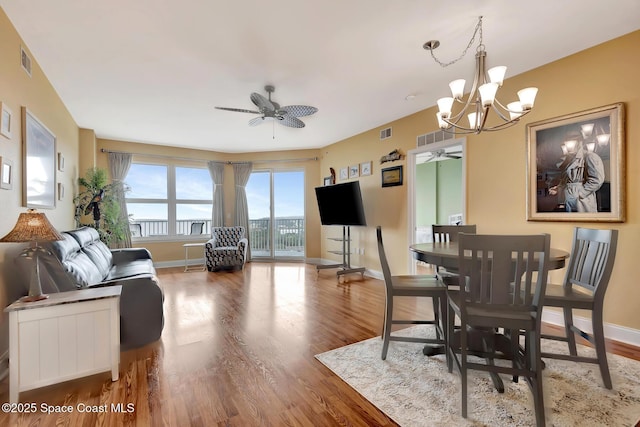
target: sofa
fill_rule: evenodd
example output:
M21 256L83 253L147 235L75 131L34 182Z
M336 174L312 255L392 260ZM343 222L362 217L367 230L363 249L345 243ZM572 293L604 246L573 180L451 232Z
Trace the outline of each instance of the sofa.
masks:
M142 346L160 338L164 323L163 307L164 295L156 275L150 252L143 248L110 249L100 240L97 230L88 226L74 230L62 232L63 240L45 243L51 253L50 257L41 257L41 276L49 276L46 289L43 282L43 291L50 293L105 286L122 285L120 304L120 323L121 349L125 350Z
M228 269L243 268L246 260L248 249L248 240L245 236L245 229L241 226L234 226L230 227L212 227L212 238L205 243L205 258L207 270L211 272L223 269Z

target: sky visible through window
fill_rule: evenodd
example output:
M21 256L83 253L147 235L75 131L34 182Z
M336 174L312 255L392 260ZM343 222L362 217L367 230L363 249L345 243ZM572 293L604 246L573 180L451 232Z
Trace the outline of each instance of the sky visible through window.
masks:
M304 217L304 171L284 171L282 172L274 172L274 191L275 217ZM252 173L246 188L249 213L249 218L254 219L269 218L270 214L270 173L266 171L265 172L257 171Z

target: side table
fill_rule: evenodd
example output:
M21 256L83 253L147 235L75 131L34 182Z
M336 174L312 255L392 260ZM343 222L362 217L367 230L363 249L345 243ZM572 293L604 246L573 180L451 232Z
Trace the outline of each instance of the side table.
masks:
M201 242L197 243L187 243L183 244L185 251L185 265L184 272L191 271L204 271L206 268L206 262L204 259L204 252L205 242ZM202 256L203 254L203 260L201 264L197 264L193 267L190 267L188 263L189 259L188 254L189 256L189 248L193 247L199 247L203 248Z
M119 377L120 347L120 316L119 307L121 286L105 287L50 294L49 298L34 302L14 302L3 310L9 313L9 360L10 380L9 395L11 404L18 402L19 392L41 387L77 378L111 370L112 381L117 381Z

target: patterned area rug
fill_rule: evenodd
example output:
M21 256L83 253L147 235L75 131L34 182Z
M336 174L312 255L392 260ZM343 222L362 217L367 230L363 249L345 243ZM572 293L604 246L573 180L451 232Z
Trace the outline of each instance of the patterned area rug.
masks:
M315 357L402 427L445 426L523 426L535 425L532 396L526 381L512 382L510 377L504 376L505 394L497 393L487 373L469 370L468 419L460 417L461 396L459 375L455 369L452 374L448 374L444 355L430 357L422 356L422 344L391 342L386 361L381 360L382 339L377 337L320 354ZM544 382L545 413L548 426L635 426L640 417L640 362L612 354L608 355L614 390L607 390L603 386L597 365L545 359ZM415 326L402 331L403 335L428 336L431 331L423 326ZM567 346L559 342L543 340L543 350L554 352ZM594 354L592 349L580 345L579 354Z

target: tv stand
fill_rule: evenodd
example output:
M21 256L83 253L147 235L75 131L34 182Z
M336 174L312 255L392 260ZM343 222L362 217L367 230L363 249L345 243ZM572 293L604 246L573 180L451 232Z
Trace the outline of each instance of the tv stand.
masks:
M350 235L350 226L343 226L342 238L329 238L330 240L341 241L342 243L342 251L332 251L334 250L327 251L335 254L342 255L342 263L316 265L317 270L338 268L339 269L336 274L339 280L342 275L354 273L360 273L364 279L365 267L352 267L350 259L351 251L350 244L351 240Z

